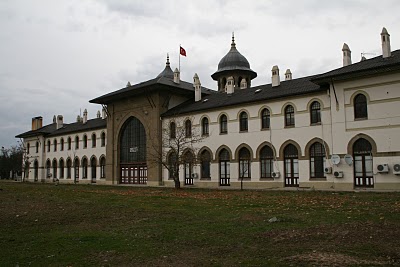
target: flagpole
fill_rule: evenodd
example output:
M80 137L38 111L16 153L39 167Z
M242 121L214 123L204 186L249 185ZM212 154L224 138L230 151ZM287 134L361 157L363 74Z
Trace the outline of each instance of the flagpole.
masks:
M179 73L180 71L180 55L181 45L180 43L179 51L178 55L179 53Z

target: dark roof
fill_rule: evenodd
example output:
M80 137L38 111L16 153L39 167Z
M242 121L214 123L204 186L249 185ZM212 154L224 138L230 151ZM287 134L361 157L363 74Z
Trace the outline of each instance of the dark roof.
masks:
M84 125L82 122L78 122L67 124L63 124L63 127L59 129L56 129L56 123L53 123L42 127L42 128L32 131L33 130L17 135L16 138L24 138L41 135L48 136L56 136L71 133L73 133L97 129L106 128L107 124L106 119L99 118L95 118L87 121Z
M400 70L400 50L396 50L391 52L391 57L383 58L382 55L369 59L365 60L343 67L327 72L323 74L319 75L312 79L312 81L317 83L328 82L332 79L335 80L342 80L354 78L361 77L369 75L375 75L380 73L389 72L393 71Z
M270 84L263 85L245 89L236 89L234 93L230 95L222 91L203 97L201 101L195 102L193 98L162 114L162 116L172 116L180 114L200 111L235 105L241 105L246 103L270 100L285 97L311 93L321 91L326 89L310 81L314 76L307 77L286 81L282 81L279 86L274 87Z
M123 99L127 97L131 97L137 95L150 92L161 89L168 90L172 93L183 94L194 94L194 89L193 84L181 80L179 84L174 83L173 79L166 77L162 76L157 78L156 78L118 90L104 95L96 98L89 101L90 103L107 104L111 102L119 99ZM216 91L212 90L204 87L202 87L202 94L208 95Z
M174 73L171 68L170 65L169 61L169 57L167 57L166 67L165 68L156 78L164 77L173 79L174 77Z
M215 73L211 75L214 80L217 80L219 75L227 71L237 70L249 72L252 79L256 77L257 77L257 73L250 69L250 65L247 59L236 49L236 45L235 44L234 39L232 39L231 49L230 50L220 61L218 65L218 69Z

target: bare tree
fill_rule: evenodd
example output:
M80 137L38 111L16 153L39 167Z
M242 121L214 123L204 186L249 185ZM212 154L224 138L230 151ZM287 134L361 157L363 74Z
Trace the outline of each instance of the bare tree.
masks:
M152 158L157 164L161 164L169 173L169 178L173 180L176 189L180 189L180 171L181 167L186 165L192 167L197 163L196 159L197 149L196 144L200 143L205 138L201 135L199 127L193 127L193 118L189 117L184 118L173 118L165 120L163 123L161 135L161 145L153 146ZM152 142L154 145L156 142Z

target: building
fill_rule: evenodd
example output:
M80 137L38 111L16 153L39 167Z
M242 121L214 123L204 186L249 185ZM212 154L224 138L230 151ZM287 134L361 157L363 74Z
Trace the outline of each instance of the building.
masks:
M198 75L194 76L193 84L181 80L179 70L172 71L168 57L165 68L156 78L118 90L91 100L106 107L107 118L95 134L106 133L105 184L145 184L151 186L173 186L169 171L160 164L152 160L155 150L162 148L166 140L162 136L163 129L175 129L177 122L182 121L187 132L197 129L204 138L193 151L187 151L187 158L197 158L197 164L185 164L180 173L184 186L199 187L225 187L268 188L301 187L323 189L347 190L362 188L389 190L400 189L400 134L400 111L397 107L400 103L400 50L391 51L390 36L384 27L381 34L382 55L352 64L351 51L346 43L343 47L343 67L325 73L294 79L290 70L286 70L283 81L278 66L272 67L270 84L251 87L251 82L258 74L250 68L248 60L237 50L234 37L229 51L219 62L217 71L211 76L217 83L218 92L202 87ZM52 141L48 138L75 136L75 132L71 131L60 135L46 128L55 128L56 122L51 125L22 134L25 143L32 143L41 131L44 144ZM39 162L45 171L51 166L53 174L60 165L58 157L65 157L60 154L56 155L44 150ZM84 165L82 158L87 155L79 154L77 164ZM97 165L103 152L94 153ZM81 128L83 134L90 136L92 129L85 130Z

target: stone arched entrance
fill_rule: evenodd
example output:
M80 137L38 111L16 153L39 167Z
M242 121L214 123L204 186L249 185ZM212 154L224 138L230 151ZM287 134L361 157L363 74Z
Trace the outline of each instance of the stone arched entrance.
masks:
M135 117L130 117L124 124L122 128L119 141L120 153L120 179L119 184L147 184L147 173L146 150L146 132L144 127L140 120Z

